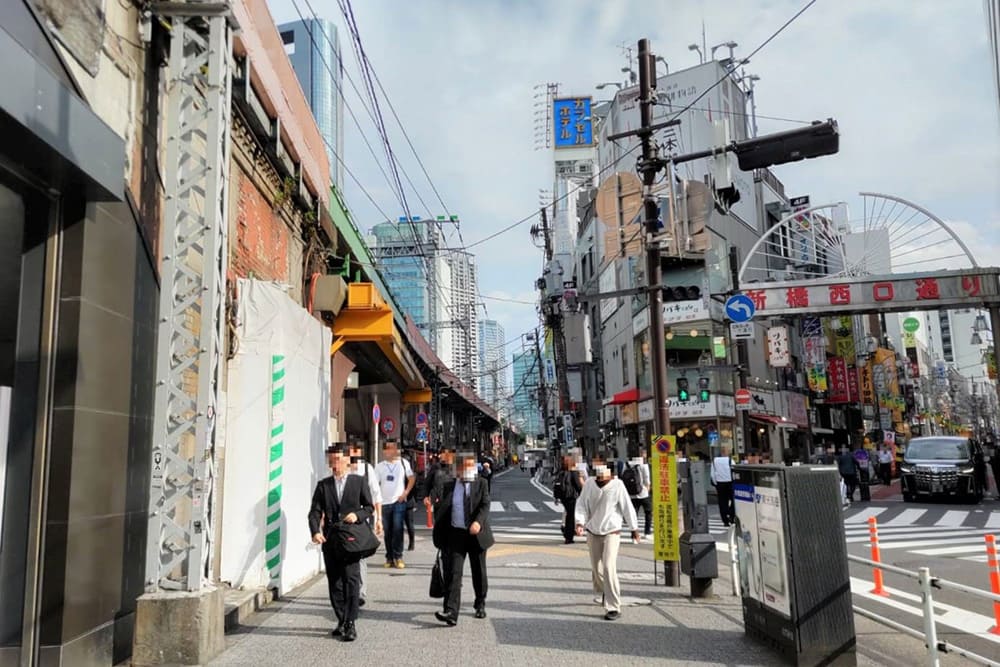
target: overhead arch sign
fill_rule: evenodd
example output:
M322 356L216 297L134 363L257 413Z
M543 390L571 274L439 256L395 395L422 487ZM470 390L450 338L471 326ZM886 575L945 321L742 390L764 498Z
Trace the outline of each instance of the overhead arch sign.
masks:
M744 285L741 292L754 303L756 318L804 315L851 314L929 310L948 308L978 308L1000 304L1000 268L987 267L971 269L849 278L840 277L799 281L787 281Z

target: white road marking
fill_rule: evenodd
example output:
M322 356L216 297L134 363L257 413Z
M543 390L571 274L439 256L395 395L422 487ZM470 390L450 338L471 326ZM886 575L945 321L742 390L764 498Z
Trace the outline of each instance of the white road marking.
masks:
M977 535L983 535L990 531L978 530L949 531L941 530L934 531L932 527L925 527L925 532L914 532L905 534L885 535L880 532L879 539L879 545L886 545L898 543L903 540L925 539L930 540L933 545L939 545L945 542L954 542L959 539ZM849 537L845 540L848 544L865 543L869 542L869 537L867 535Z
M844 523L865 523L871 517L876 517L888 508L873 507L869 507L844 519Z
M516 501L512 504L514 504L518 511L525 512L525 513L538 511L532 503L524 501Z
M961 527L968 515L968 511L949 510L933 525L937 526L954 527Z
M994 509L990 514L985 525L986 528L1000 528L1000 511Z
M905 510L895 517L879 524L879 529L883 526L908 526L916 523L919 518L926 514L927 510L921 509L908 509Z
M934 608L943 612L935 615L935 622L976 636L984 640L1000 644L1000 635L994 635L987 632L994 624L995 619L939 602L935 599ZM885 597L871 594L872 582L851 576L851 589L855 596L906 612L918 618L922 618L921 598L917 595L893 588L886 587L892 597ZM911 605L900 600L916 603Z
M560 513L564 511L564 507L561 505L553 501L545 501L544 504L555 512L560 512Z
M908 549L940 546L942 543L942 539L931 536L929 539L906 541L880 543L880 549ZM982 536L975 536L973 537L964 537L951 539L947 541L952 544L973 543L982 543Z
M502 503L498 501L491 501L490 506L490 511L491 513L495 512L499 513L501 512L505 512L505 509Z
M985 542L983 545L975 544L971 544L964 546L956 546L917 550L911 552L915 554L931 556L950 555L966 553L972 554L985 551Z

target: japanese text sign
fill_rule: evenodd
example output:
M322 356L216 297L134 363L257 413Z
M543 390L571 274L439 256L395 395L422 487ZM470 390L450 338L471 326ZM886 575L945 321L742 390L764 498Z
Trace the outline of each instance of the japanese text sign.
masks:
M586 97L582 98L562 98L553 100L554 144L555 148L587 147L593 145L593 127L591 115L591 98Z
M651 439L652 465L652 487L654 524L654 556L655 560L676 561L680 559L678 515L678 481L675 436L653 435Z

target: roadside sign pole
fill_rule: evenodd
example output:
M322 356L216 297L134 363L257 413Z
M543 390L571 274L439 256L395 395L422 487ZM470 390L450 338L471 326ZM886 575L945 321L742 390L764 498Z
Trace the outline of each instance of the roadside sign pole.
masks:
M746 341L741 339L736 342L737 351L738 389L747 389L747 378L748 354ZM730 247L729 259L731 272L732 288L735 294L739 289L739 273L740 259L738 246ZM750 424L749 409L740 411L740 424L743 434L744 450L748 447L750 440ZM738 455L738 460L743 460ZM733 453L739 455L738 451Z
M372 412L373 416L374 449L373 456L374 465L378 463L379 449L379 428L380 408L378 402L378 398L377 393L373 395L374 403Z

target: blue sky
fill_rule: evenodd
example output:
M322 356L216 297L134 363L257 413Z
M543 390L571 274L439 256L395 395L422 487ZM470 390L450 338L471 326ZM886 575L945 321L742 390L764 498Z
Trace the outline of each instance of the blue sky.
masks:
M560 81L562 93L602 96L594 84L619 78L627 60L622 47L646 36L675 71L698 63L698 55L686 47L701 42L703 20L709 46L730 40L738 42L737 57L749 53L802 7L802 1L767 0L755 3L701 0L654 2L569 0L546 2L494 2L365 0L354 3L354 13L367 52L449 211L462 217L464 240L471 243L537 210L539 189L552 189L551 155L533 148L533 85ZM991 87L983 6L981 0L892 0L875 4L861 0L820 0L761 52L746 68L762 78L757 85L757 114L805 120L837 118L842 132L839 155L776 168L790 195L810 194L815 202L849 199L862 190L885 192L913 200L952 223L983 265L1000 263L1000 127L995 92ZM540 271L541 253L530 244L528 223L476 248L483 296L534 301L533 281ZM349 117L344 159L384 211L395 218L401 209ZM389 112L384 109L394 149L431 211L408 195L414 215L443 213ZM509 339L537 324L533 306L486 299L489 316L501 320ZM349 178L346 194L359 226L367 229L383 218ZM278 23L312 15L305 0L268 0ZM319 15L344 27L336 1L309 0ZM371 139L375 130L348 83L348 100ZM344 67L359 82L354 54L345 41ZM760 133L789 129L791 124L760 119Z

